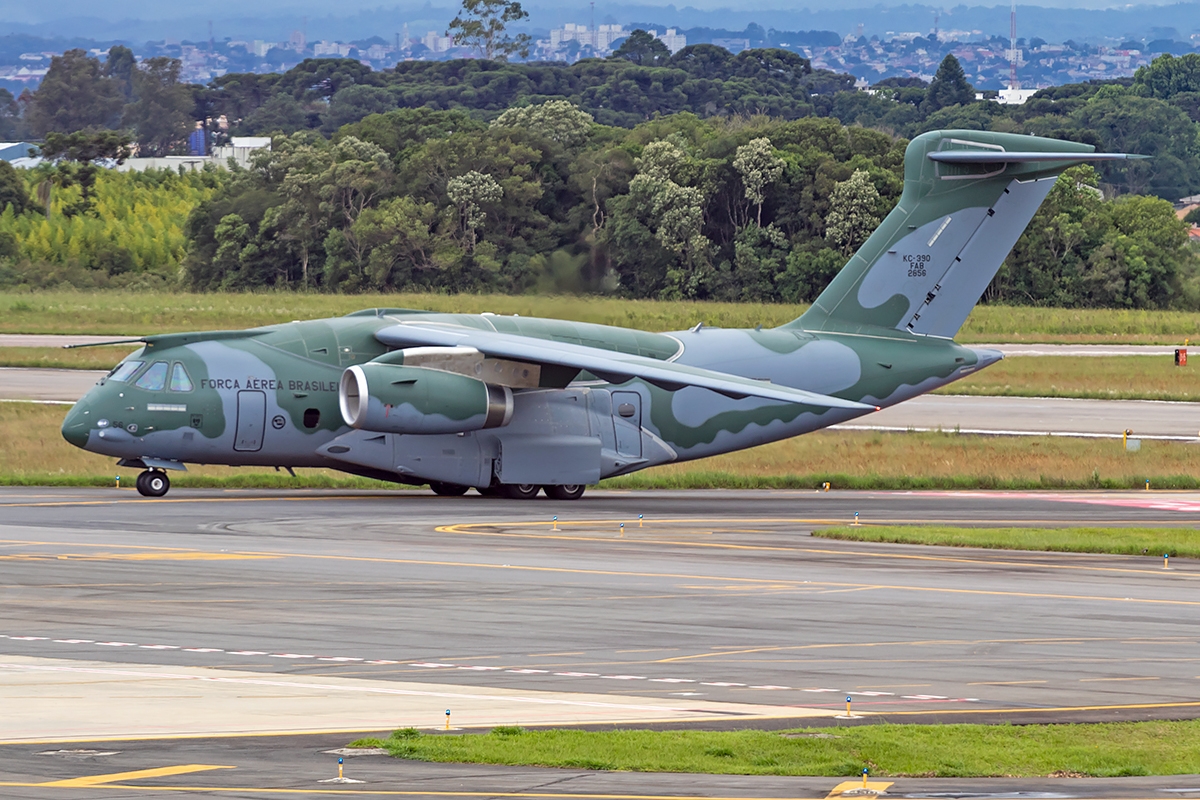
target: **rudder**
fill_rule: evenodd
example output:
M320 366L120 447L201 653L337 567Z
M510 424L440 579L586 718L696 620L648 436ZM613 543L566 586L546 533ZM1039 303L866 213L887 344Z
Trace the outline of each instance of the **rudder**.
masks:
M1022 135L973 131L935 131L916 137L906 149L904 185L900 201L796 324L809 330L851 330L864 326L891 328L927 336L954 337L1063 170L1085 160L1127 158L1122 154L1096 154L1090 145Z

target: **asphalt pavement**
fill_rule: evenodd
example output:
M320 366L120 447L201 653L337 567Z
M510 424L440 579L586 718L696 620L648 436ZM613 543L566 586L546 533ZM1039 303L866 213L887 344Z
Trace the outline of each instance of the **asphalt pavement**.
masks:
M862 782L851 778L833 778L645 773L414 762L345 748L344 736L300 736L296 737L104 742L84 746L26 745L0 747L0 794L12 800L43 800L47 798L162 798L195 795L220 798L366 796L400 796L414 798L540 798L544 800L659 800L676 797L812 800L835 800L857 796L941 800L1070 800L1077 798L1112 800L1194 798L1200 795L1200 775L1096 779L1048 778L933 779L927 778L869 779L869 793L855 795ZM342 758L344 783L335 783L338 757Z
M833 541L808 535L822 523L939 521L966 524L1196 525L1200 498L1184 493L592 492L576 503L438 497L417 491L365 492L175 490L165 499L147 500L126 489L0 488L0 797L141 797L205 792L218 797L315 796L318 789L426 796L577 796L828 797L837 780L655 775L424 764L348 756L348 775L366 784L317 784L335 774L333 750L359 736L406 726L440 730L449 707L454 727L472 731L500 724L732 728L860 725L881 722L1128 720L1198 716L1195 619L1200 563L1157 557L986 551ZM989 782L899 780L886 792L904 797L1167 797L1200 794L1200 777L1097 782L1048 779ZM850 696L854 718L839 719Z

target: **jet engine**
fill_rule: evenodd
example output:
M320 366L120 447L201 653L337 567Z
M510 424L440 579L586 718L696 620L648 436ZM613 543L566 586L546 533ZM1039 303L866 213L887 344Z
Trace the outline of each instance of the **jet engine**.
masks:
M507 425L513 416L513 394L510 388L486 383L475 378L440 370L386 363L369 362L347 368L342 375L339 386L339 405L344 422L354 428L384 433L415 434L459 433Z

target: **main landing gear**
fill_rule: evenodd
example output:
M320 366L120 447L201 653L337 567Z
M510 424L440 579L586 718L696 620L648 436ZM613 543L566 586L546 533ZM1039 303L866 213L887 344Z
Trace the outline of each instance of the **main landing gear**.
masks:
M581 498L586 488L586 485L553 485L519 484L494 484L488 487L476 487L476 491L481 495L487 497L503 497L511 499L528 500L536 497L543 490L548 498L558 500L575 500ZM465 493L468 487L453 484L431 483L430 488L439 496L459 496Z
M139 474L136 480L137 491L143 496L156 498L166 495L170 487L170 482L166 473L159 470L148 470Z

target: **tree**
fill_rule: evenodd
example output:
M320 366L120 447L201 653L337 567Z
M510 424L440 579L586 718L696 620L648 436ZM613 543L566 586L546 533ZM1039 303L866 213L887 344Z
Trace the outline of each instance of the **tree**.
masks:
M11 205L14 214L19 215L26 211L35 209L36 205L30 201L24 179L13 166L6 161L0 161L0 214L4 213L5 209Z
M492 122L491 127L508 127L521 129L557 143L566 148L577 148L585 143L592 129L593 117L577 108L566 100L551 100L538 105L509 108Z
M650 66L667 61L671 56L669 49L662 42L646 31L641 29L636 29L622 41L618 48L613 52L611 58L627 60L642 66Z
M18 134L18 127L20 120L20 106L10 91L0 88L0 140L12 141L20 138Z
M866 170L856 170L848 180L838 183L834 188L830 198L830 209L826 222L826 240L845 255L855 252L878 226L880 221L876 213L879 201L879 195Z
M965 105L974 102L974 90L967 80L959 61L951 54L947 54L941 63L927 91L925 100L922 106L922 111L927 114L954 105Z
M146 59L133 73L132 80L135 101L125 110L124 123L136 131L140 155L152 157L167 155L185 140L192 126L191 113L193 103L186 87L179 82L181 64L179 60L164 57Z
M56 170L55 178L60 186L79 185L80 197L77 203L64 207L63 212L66 216L92 213L94 201L93 192L98 171L97 161L111 161L120 164L131 155L131 137L126 132L101 130L85 130L66 134L52 132L47 134L41 149L42 156L48 160L61 162Z
M474 250L477 240L477 231L486 221L487 214L484 206L496 203L503 197L503 190L493 177L476 171L471 171L448 181L446 189L448 198L458 207L463 232L469 250Z
M50 67L38 90L32 94L32 100L26 112L26 121L34 135L43 136L51 132L68 133L89 128L113 128L119 118L123 98L114 79L104 77L100 63L81 49L73 49L52 58Z
M512 55L518 55L522 58L528 57L532 39L528 34L506 35L507 23L518 21L529 16L515 0L463 0L459 14L450 23L446 34L452 36L455 45L471 47L483 58L489 60L505 60Z
M114 45L109 51L103 70L103 75L114 83L125 103L131 102L134 94L134 74L138 68L136 58L130 49L122 45Z
M762 228L762 209L765 198L766 187L780 178L784 168L784 161L776 156L770 140L764 136L753 140L737 149L733 162L734 167L742 178L746 199L752 204L757 206L756 225Z

